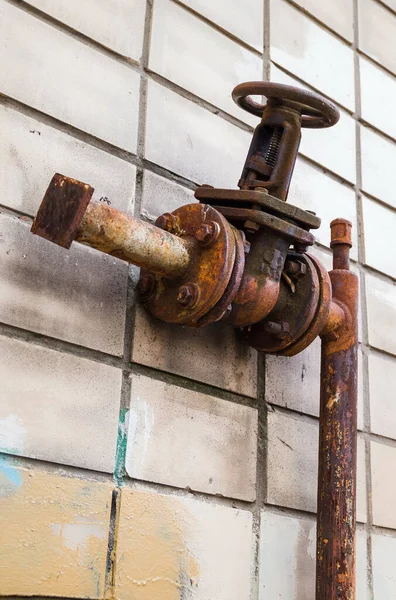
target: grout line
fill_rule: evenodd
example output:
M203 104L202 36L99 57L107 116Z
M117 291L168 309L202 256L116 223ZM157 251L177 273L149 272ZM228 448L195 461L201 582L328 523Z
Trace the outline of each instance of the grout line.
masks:
M266 494L267 470L267 407L265 401L265 365L266 357L260 353L257 353L257 388L258 410L257 452L256 465L256 499L253 512L254 559L253 557L254 572L252 578L251 598L258 599L259 595L260 550L261 511L265 504Z
M359 0L353 0L354 24L354 41L353 45L354 57L355 103L356 103L355 120L356 144L356 204L358 235L358 257L360 263L365 263L365 247L362 190L362 173L361 128L362 105L360 73L359 48ZM372 569L372 544L371 540L372 514L372 490L371 467L370 438L371 423L370 416L369 379L368 359L367 352L362 351L363 378L363 402L364 432L359 435L363 436L365 448L366 490L366 515L367 523L366 527L367 571L367 583L370 600L374 600ZM362 339L365 345L369 344L368 329L368 319L366 289L365 268L359 267L359 277L361 309Z

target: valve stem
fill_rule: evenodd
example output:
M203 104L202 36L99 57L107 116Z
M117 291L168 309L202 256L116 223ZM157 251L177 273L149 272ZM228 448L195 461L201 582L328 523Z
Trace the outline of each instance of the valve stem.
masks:
M282 128L276 127L278 128L274 128L273 134L271 139L265 159L266 164L272 167L275 167L279 153L283 131Z

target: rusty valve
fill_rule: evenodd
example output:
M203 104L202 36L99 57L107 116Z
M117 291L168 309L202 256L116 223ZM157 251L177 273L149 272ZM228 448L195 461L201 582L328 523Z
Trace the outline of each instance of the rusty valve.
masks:
M264 82L252 82L239 85L233 90L233 98L241 107L261 117L261 123L256 128L237 190L216 189L206 185L198 188L195 195L200 202L183 206L172 212L161 215L154 225L121 213L107 205L90 202L93 190L90 186L58 174L54 176L33 224L32 231L67 248L74 239L141 267L140 292L141 300L152 314L163 321L194 327L200 327L221 320L241 329L247 342L259 350L290 355L300 351L320 333L329 314L331 294L329 277L316 258L305 253L315 240L310 230L320 227L320 219L313 214L285 202L301 137L301 127L329 127L338 120L338 111L334 105L316 94L288 86ZM266 105L254 103L252 95L266 96Z

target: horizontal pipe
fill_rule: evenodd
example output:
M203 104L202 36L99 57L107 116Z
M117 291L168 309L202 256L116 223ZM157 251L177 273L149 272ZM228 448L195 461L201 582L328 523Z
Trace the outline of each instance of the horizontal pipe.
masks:
M172 278L180 276L188 269L191 260L188 242L151 224L123 213L107 205L90 202L85 212L74 239L79 242L143 268L151 272Z

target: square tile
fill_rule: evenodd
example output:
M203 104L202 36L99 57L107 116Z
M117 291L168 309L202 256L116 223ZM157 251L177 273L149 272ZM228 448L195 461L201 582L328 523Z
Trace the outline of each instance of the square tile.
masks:
M396 285L390 282L384 281L373 275L366 274L365 278L366 284L367 315L368 321L368 335L370 345L396 355L396 340L394 334L393 324L395 319L396 303Z
M353 4L352 0L334 0L330 3L325 0L296 0L297 4L310 13L329 27L349 41L353 41Z
M268 464L267 503L311 512L315 512L317 504L318 443L318 422L305 420L292 416L287 416L274 410L268 414L268 443L267 456ZM357 499L357 521L365 522L367 517L365 459L364 440L358 437Z
M196 600L245 600L249 599L252 562L252 515L248 512L171 495L162 495L124 487L121 492L121 501L116 550L115 593L118 600L158 600L162 599L177 600L181 594Z
M0 405L0 452L14 454L67 465L112 473L114 468L121 389L121 370L105 365L14 339L0 337L0 375L2 383L2 401ZM100 437L100 453L97 448L97 441Z
M126 456L126 469L129 477L202 492L254 502L256 492L257 416L257 410L142 376L134 376L132 380L132 390L129 417L128 442Z
M394 46L394 39L396 35L396 16L388 10L379 2L375 0L359 0L359 48L366 54L388 69L396 73L396 50ZM385 0L384 4L387 4L396 11L396 2L393 0Z
M395 597L396 593L396 572L394 567L395 563L396 549L396 537L377 534L372 534L372 554L373 582L374 596L375 600L383 598L386 599Z
M132 361L222 388L247 396L256 397L257 391L257 352L238 339L233 328L217 323L200 329L186 328L161 322L155 319L143 308L139 308L136 317Z
M204 0L181 0L182 3L197 12L201 14L220 28L225 30L254 48L261 52L263 51L263 28L264 24L263 3L259 0L249 0L249 10L241 3L236 2L231 3L227 0L211 0L211 3Z
M105 578L112 490L111 484L64 476L36 469L22 468L14 462L0 458L0 496L2 500L2 543L0 549L0 563L2 567L2 575L0 583L0 594L7 596L35 596L100 599L105 595Z
M396 202L393 190L393 168L396 161L396 144L366 127L360 126L361 138L362 183L362 189L366 192L379 199L396 209Z
M396 264L394 258L396 251L396 242L394 235L396 224L396 212L383 206L367 197L363 197L362 201L363 207L363 221L364 233L365 255L365 264L366 264L396 279Z
M354 89L354 61L353 52L351 48L321 27L303 13L284 0L271 0L271 60L326 95L334 99L343 106L351 111L355 110Z
M390 446L374 442L371 442L371 460L373 520L373 524L380 526L396 529L396 515L394 510L396 490L396 481L391 475L396 467L396 447Z
M75 5L67 0L58 0L54 2L50 0L29 0L28 4L32 5L92 39L122 55L139 61L142 51L145 11L145 0L118 0L114 3L108 2L99 3L94 0L86 0Z
M394 390L396 386L396 359L382 354L371 352L368 357L369 369L370 414L371 428L371 432L394 439L396 439L396 407L394 399Z
M360 75L362 116L363 120L371 124L388 135L396 139L396 122L389 116L393 114L394 106L392 101L396 93L396 78L363 57L359 57ZM379 107L378 98L382 99ZM396 31L396 15L395 18L395 33Z

